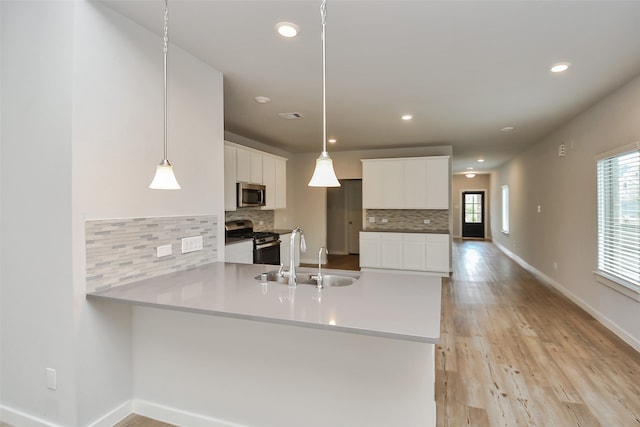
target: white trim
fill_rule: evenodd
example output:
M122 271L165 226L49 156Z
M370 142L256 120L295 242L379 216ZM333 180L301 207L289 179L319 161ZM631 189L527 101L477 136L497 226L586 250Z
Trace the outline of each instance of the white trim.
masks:
M613 149L603 153L598 154L594 156L595 160L597 161L629 152L640 150L640 141L637 141L630 144Z
M4 405L0 406L0 420L13 426L28 427L64 427L35 416Z
M621 279L600 270L597 270L593 272L597 282L609 287L638 302L640 302L640 292L636 290L634 285Z
M231 422L208 416L178 409L139 399L134 399L133 404L133 411L137 414L164 422L172 424L193 427L249 427L244 425Z
M64 427L63 425L56 424L38 417L1 404L0 409L0 420L13 426L26 427ZM132 401L128 400L99 418L95 421L87 425L87 427L112 427L132 413Z
M521 258L500 244L494 241L494 243L499 249L523 268L529 272L542 282L551 286L556 289L592 316L637 351L640 352L640 341L627 332L614 322L602 314L566 288L543 273L527 263Z
M88 425L88 427L111 427L121 421L128 416L133 413L133 404L132 400L127 400L109 412Z

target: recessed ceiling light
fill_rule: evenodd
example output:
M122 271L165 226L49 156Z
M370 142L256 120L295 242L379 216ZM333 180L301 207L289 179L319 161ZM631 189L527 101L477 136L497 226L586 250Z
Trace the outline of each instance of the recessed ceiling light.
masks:
M483 163L485 160L482 158L480 158L476 161L479 163Z
M473 170L474 168L470 166L466 168L468 169L466 170Z
M514 130L515 128L512 126L508 126L501 128L500 131L503 132L510 132Z
M406 114L406 115L401 116L402 120L407 121L411 120L413 117L412 115Z
M475 173L468 173L464 175L468 178L473 178L475 177Z
M265 104L271 101L271 99L265 96L257 96L253 99L257 102L263 104Z
M566 71L569 67L571 63L565 62L561 62L559 63L553 64L550 69L550 71L554 73L558 73Z
M329 140L328 138L328 142L332 144L336 143L338 141L334 138L330 138Z
M281 36L285 37L290 38L294 37L298 35L300 31L300 27L294 23L288 22L279 22L275 27L277 31Z

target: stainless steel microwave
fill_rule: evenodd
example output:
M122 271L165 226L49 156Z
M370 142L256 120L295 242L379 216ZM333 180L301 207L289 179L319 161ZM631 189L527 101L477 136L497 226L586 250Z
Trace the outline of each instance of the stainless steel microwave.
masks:
M263 185L238 182L237 185L237 207L258 207L265 206L266 200L266 187Z

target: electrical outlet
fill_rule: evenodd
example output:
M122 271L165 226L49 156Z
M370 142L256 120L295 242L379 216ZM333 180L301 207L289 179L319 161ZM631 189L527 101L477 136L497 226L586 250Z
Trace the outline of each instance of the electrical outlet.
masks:
M158 246L157 249L157 256L158 258L168 256L172 254L172 245L170 244L168 245Z
M540 213L541 213L541 205L538 205L537 208L537 212Z
M558 263L556 262L554 262L553 265L554 270L558 271L557 270L558 268Z
M46 374L47 388L54 391L57 389L57 385L56 370L52 368L46 368Z
M182 238L181 242L182 244L182 254L202 250L203 248L203 236L195 236L193 237Z
M425 224L430 224L431 221L428 219L424 219L423 222Z
M369 223L374 223L376 222L375 217L369 217L368 219Z
M384 218L382 220L381 218L381 223L385 224L388 223L388 219Z

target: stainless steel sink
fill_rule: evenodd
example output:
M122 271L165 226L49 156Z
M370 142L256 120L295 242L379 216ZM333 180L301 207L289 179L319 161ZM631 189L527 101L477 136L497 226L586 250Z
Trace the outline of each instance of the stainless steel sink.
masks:
M323 286L326 287L336 286L337 287L350 285L360 277L357 275L342 275L329 273L327 274L323 274ZM272 271L269 271L256 276L255 279L262 282L275 282L283 284L288 284L288 277L281 277L276 269ZM301 284L317 286L316 276L318 272L313 272L313 273L305 271L302 272L298 271L297 274L298 284Z
M358 278L336 275L331 275L327 274L322 276L322 283L324 287L337 286L347 286L352 284ZM308 284L312 285L317 286L317 281L315 277L313 277L307 281L303 282L304 284Z
M288 284L289 278L280 276L278 271L274 270L255 276L255 279L262 282L275 282L283 284ZM305 282L311 280L311 273L301 272L297 272L296 276L299 283ZM266 275L266 281L263 276Z

